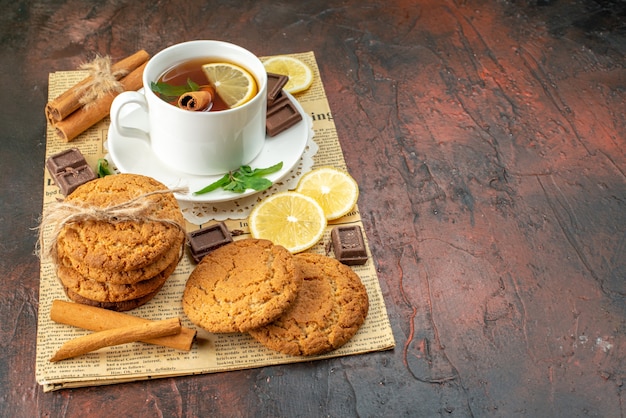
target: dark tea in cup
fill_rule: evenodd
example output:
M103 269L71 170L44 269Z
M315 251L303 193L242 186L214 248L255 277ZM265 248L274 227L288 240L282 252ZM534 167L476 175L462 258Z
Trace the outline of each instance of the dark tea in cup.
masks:
M186 110L201 111L222 111L243 105L253 98L258 92L258 83L248 70L238 65L229 62L206 58L196 58L178 64L167 70L161 75L156 83L152 83L151 88L160 98L173 105Z

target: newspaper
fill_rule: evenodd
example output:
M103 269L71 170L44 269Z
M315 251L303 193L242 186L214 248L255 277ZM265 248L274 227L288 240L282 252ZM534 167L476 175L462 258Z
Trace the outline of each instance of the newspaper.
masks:
M368 245L369 260L365 265L352 267L367 288L370 306L366 321L355 336L343 347L321 356L307 357L288 356L265 348L246 334L212 334L198 328L187 319L182 308L182 295L186 281L195 264L187 252L160 292L148 303L127 313L152 320L180 317L184 326L199 330L190 352L142 343L133 343L103 349L75 358L53 363L48 361L65 341L90 333L85 330L53 322L49 315L53 299L68 300L56 276L54 267L49 260L42 260L41 269L36 361L36 379L46 392L65 388L102 385L174 376L212 373L315 360L392 349L395 343L375 268ZM308 64L314 72L314 84L306 91L295 97L313 121L314 139L317 146L313 167L328 165L346 169L345 162L313 51L292 55ZM98 160L106 155L106 142L109 123L108 117L69 143L60 140L48 124L46 158L70 147L80 148L90 166L95 167ZM49 74L49 97L54 98L85 77L86 73L79 71L62 71ZM327 254L331 228L339 225L362 225L357 206L354 211L342 218L330 223L322 241L309 251ZM43 191L44 198L43 211L52 202L63 197L49 174L45 169ZM243 232L236 239L249 237L246 219L225 219L228 229ZM188 231L198 229L199 225L187 222Z

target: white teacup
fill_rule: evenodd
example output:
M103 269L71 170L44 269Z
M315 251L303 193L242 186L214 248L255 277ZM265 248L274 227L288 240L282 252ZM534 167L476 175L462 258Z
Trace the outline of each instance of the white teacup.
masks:
M214 175L224 173L249 163L257 156L263 147L266 135L265 121L266 109L267 74L262 63L255 55L241 47L223 41L199 40L173 45L163 50L150 59L143 73L143 92L123 92L116 97L111 106L111 124L117 135L148 140L154 154L163 162L175 170L194 175ZM255 97L248 102L236 108L209 112L197 112L181 109L160 99L151 89L151 82L156 82L162 74L176 65L197 58L207 58L207 62L225 61L239 65L249 71L257 81L258 91ZM138 105L147 118L147 131L135 127L121 125L122 108L130 104Z

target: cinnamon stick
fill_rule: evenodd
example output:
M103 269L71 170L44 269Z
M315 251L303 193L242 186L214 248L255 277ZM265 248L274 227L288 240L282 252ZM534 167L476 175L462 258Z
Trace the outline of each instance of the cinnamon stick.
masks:
M77 110L67 117L53 125L58 136L68 143L89 128L97 123L109 114L110 108L114 98L119 94L111 93L103 98L93 102L89 109L83 107ZM147 63L145 62L125 77L120 80L124 91L134 91L141 88L143 72Z
M102 331L117 328L124 325L139 325L152 322L146 319L123 313L71 302L67 302L62 300L53 300L50 312L50 316L53 321L63 324L77 327L93 331ZM141 341L146 343L168 347L184 351L189 351L196 335L196 331L185 327L181 327L181 332L175 335L153 338L142 339Z
M128 326L101 331L73 339L63 344L61 347L49 361L54 362L78 356L106 347L113 346L139 341L145 338L153 338L167 336L176 334L180 332L181 327L179 318L173 318L164 320L141 324Z
M53 124L62 120L81 107L80 99L81 93L85 86L89 84L93 81L93 77L89 76L46 104L45 111L46 116L49 122ZM111 66L111 70L114 74L122 72L128 74L146 62L150 56L145 50L140 50L134 54L115 63Z
M194 111L203 111L207 109L211 104L213 99L213 95L208 91L199 90L199 91L188 92L183 94L179 97L178 103L178 107L185 110Z

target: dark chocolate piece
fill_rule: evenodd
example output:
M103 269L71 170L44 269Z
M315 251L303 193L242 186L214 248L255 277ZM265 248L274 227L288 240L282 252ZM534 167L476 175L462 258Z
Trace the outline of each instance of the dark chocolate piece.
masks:
M339 226L334 228L331 232L331 240L332 240L335 258L342 263L348 265L361 265L366 263L368 259L367 252L362 233L361 227L357 225L353 226Z
M232 236L223 222L218 222L218 223L191 232L187 234L191 254L197 264L201 261L203 257L218 248L229 243L233 242Z
M268 100L267 109L268 112L275 108L285 100L288 100L288 97L286 95L284 90L280 90L273 102L271 104Z
M277 101L267 110L266 123L266 131L269 136L274 136L289 128L302 120L302 116L295 106L287 96L284 96Z
M70 148L49 157L46 162L46 166L48 170L53 177L58 173L64 171L68 168L78 168L86 164L86 160L80 150L76 148Z
M64 196L68 196L70 194L80 186L88 182L97 178L97 175L89 165L85 164L84 165L76 168L72 167L67 167L65 170L54 175L56 183Z
M267 85L267 107L271 106L278 98L281 94L283 87L288 82L289 78L288 76L272 73L267 73L268 78Z

